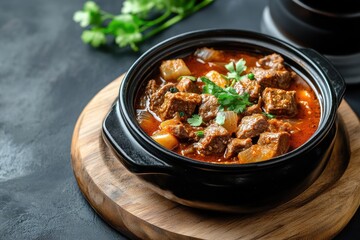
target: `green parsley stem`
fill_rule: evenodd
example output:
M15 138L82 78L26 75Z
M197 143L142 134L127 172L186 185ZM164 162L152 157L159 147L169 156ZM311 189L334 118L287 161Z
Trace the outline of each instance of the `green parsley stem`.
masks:
M141 41L147 40L149 38L166 29L180 21L195 12L196 12L205 7L214 1L215 0L204 0L198 4L188 12L187 13L183 15L179 15L175 16L164 23L157 28L154 29L145 35L144 35L142 40Z
M205 0L201 2L192 9L191 13L198 11L203 8L212 3L214 0Z
M102 10L100 10L101 16L102 21L105 21L106 20L115 18L115 15L112 14Z
M154 20L148 22L143 25L139 30L141 32L142 32L150 28L155 25L159 24L160 23L166 19L171 15L171 10L168 8L166 12L162 15Z
M145 35L144 35L142 40L141 41L147 40L149 38L166 29L178 22L182 20L184 17L180 15L178 15L170 19L157 28L154 29Z

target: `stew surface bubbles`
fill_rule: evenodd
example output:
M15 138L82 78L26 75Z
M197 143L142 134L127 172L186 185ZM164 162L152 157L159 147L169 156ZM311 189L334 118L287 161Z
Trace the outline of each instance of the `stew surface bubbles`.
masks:
M268 55L262 55L238 51L220 50L209 48L199 48L192 54L184 58L166 60L162 62L157 75L148 80L145 87L141 90L136 103L137 120L144 132L162 146L179 154L196 160L217 163L249 163L263 161L284 154L297 148L307 141L314 133L318 127L321 113L319 102L314 92L309 85L286 64L281 56L275 53Z

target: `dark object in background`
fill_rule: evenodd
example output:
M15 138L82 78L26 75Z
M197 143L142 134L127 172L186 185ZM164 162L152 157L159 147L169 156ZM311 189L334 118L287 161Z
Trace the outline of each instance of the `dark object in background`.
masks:
M294 0L270 0L268 5L264 10L261 28L263 32L287 41L302 47L308 47L316 50L328 57L338 69L345 78L346 83L360 83L360 69L358 66L360 62L360 35L357 33L360 25L360 5L357 1L351 0L336 1L332 0L326 1Z

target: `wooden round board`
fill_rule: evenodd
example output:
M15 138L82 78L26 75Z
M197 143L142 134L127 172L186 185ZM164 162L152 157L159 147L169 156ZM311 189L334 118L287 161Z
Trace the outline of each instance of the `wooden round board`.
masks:
M71 148L72 166L78 184L85 197L98 214L107 222L130 238L153 239L293 239L303 238L312 239L324 239L333 237L348 223L356 211L360 203L360 140L359 136L360 132L359 119L344 100L339 109L340 122L345 134L339 136L337 140L329 163L320 178L304 192L294 199L270 211L247 215L212 212L190 208L170 201L150 190L134 175L125 169L104 142L102 136L102 123L104 118L118 94L121 76L103 89L90 101L81 114L74 129ZM351 155L350 160L339 150L349 138Z

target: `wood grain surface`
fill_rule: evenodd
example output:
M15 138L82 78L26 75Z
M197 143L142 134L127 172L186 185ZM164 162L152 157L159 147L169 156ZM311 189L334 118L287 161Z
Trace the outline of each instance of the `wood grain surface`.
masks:
M329 239L336 235L350 220L356 211L360 203L360 132L359 119L344 100L339 109L340 126L344 129L343 134L339 134L329 163L321 176L310 188L294 199L274 209L261 213L245 215L212 212L194 209L180 205L164 198L146 187L137 177L124 168L104 142L102 136L102 123L118 93L121 76L98 93L88 104L80 115L74 130L71 149L72 167L79 186L85 197L98 214L107 222L115 228L131 238L148 239L297 239L301 238L314 239ZM344 143L349 139L351 157L349 162L344 153Z

